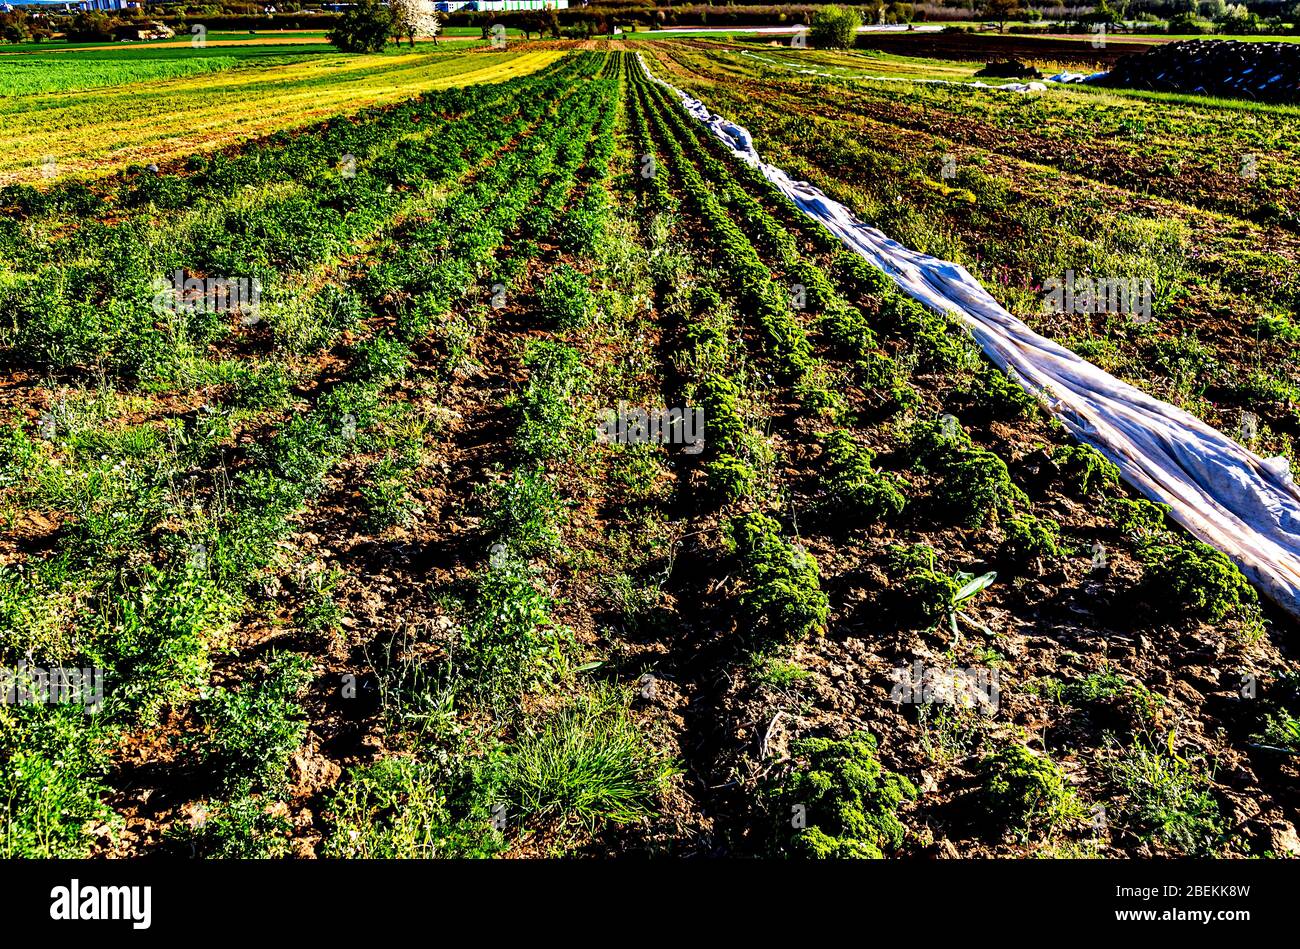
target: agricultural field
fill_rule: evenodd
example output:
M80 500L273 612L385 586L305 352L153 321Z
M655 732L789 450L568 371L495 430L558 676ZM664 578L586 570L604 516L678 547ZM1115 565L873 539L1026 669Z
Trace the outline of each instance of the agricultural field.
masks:
M665 76L709 102L762 140L774 163L812 181L906 246L965 264L1003 305L1026 319L1029 325L1122 378L1228 431L1241 432L1244 412L1257 417L1251 448L1295 459L1300 383L1293 357L1300 290L1295 267L1300 254L1300 125L1296 109L1068 86L1042 96L1021 96L941 83L875 81L872 76L897 76L891 59L868 55L697 48L677 44L654 47ZM1043 306L1045 282L1068 272L1129 276L1152 282L1151 307L1146 319L1051 312ZM924 78L954 79L953 73L926 69ZM796 71L812 67L825 75L809 76Z
M1033 331L1284 466L1300 463L1300 168L1297 108L1069 85L1026 94L974 84L979 62L702 39L599 39L343 53L311 45L33 52L48 69L0 63L0 664L15 695L44 669L93 672L94 702L0 702L0 857L395 858L531 857L1002 858L1297 857L1300 671L1296 606L1259 587L1054 415L1053 400L999 369L957 317L923 306L699 123L667 82L749 131L764 160L810 183L906 248L960 264ZM1049 288L1076 277L1136 280L1140 307L1048 307Z
M6 132L6 147L0 159L0 183L57 177L60 166L69 172L103 172L128 165L181 159L194 153L223 148L247 137L300 127L332 115L394 103L429 90L495 82L531 72L564 56L562 52L547 49L478 56L424 47L368 57L325 52L330 47L312 46L295 53L268 46L264 56L229 55L220 47L196 51L217 54L209 57L172 59L162 56L124 66L120 58L80 57L64 63L71 53L50 54L29 68L26 58L0 59L0 124ZM72 88L55 93L40 85L59 79ZM8 96L5 89L21 90Z

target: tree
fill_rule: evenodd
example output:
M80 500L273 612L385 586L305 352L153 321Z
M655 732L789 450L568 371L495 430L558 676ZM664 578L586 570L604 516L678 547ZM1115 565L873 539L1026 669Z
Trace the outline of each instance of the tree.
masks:
M1017 17L1022 11L1019 0L982 0L981 9L981 16L998 24L1000 32L1005 32L1006 24Z
M21 43L29 41L32 37L27 13L21 9L10 12L0 13L0 42L11 43Z
M374 0L358 0L355 4L342 13L333 31L327 34L327 40L337 48L346 52L377 52L382 51L394 29L394 19L390 8Z
M436 45L441 26L441 21L431 0L390 0L389 6L393 19L393 34L395 41L399 44L403 36L407 37L409 46L414 47L414 39L418 36L428 36L433 38Z
M65 39L71 42L90 42L111 41L113 37L113 29L120 22L99 11L79 11L64 28Z
M1081 22L1093 25L1102 25L1109 26L1122 24L1124 20L1123 12L1111 7L1107 0L1100 0L1092 12L1081 17Z
M1212 26L1191 12L1179 12L1170 17L1166 29L1169 34L1184 35L1204 34L1210 32Z
M546 31L550 32L552 38L557 39L561 38L560 25L556 12L553 8L547 7L540 13L540 21L542 29L539 33L539 37Z
M818 48L838 48L843 49L852 47L858 30L862 23L859 13L853 8L833 6L820 8L812 17L810 35L811 42Z

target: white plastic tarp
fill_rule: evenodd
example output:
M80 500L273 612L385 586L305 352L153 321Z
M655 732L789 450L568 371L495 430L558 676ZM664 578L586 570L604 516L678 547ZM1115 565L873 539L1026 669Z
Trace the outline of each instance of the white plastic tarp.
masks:
M1300 619L1300 496L1285 458L1262 459L1189 413L1138 390L1032 330L1002 307L963 266L910 250L859 220L844 206L806 182L792 180L783 170L762 161L747 130L713 113L699 101L654 76L640 60L649 77L675 93L685 110L741 159L759 170L773 185L849 247L891 277L901 290L936 311L953 315L965 325L988 356L1029 391L1036 394L1075 437L1092 446L1118 466L1125 480L1153 501L1169 506L1171 516L1194 536L1226 553L1256 586L1292 615Z

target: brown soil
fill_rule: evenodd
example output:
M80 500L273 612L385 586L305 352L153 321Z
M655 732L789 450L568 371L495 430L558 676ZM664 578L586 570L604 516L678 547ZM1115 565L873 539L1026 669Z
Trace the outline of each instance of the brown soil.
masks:
M874 49L901 55L961 61L988 61L1012 58L1031 64L1056 63L1109 67L1125 55L1144 52L1151 47L1152 41L1120 40L1107 38L1103 48L1094 47L1090 39L1071 39L1041 38L1008 34L998 35L978 33L926 34L877 34L861 34L856 41L857 48Z

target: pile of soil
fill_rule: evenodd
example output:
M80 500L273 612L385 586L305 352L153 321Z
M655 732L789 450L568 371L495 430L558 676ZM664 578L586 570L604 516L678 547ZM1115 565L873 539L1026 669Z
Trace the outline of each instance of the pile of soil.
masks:
M1159 91L1188 93L1280 103L1300 103L1300 43L1189 40L1160 46L1140 55L1131 55L1121 58L1109 75L1098 81L1103 85Z
M976 73L977 77L986 78L1037 79L1042 78L1042 74L1037 68L1025 64L1015 59L988 62L983 70Z

